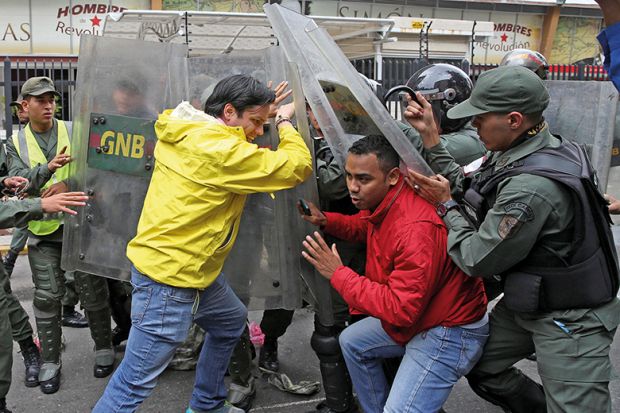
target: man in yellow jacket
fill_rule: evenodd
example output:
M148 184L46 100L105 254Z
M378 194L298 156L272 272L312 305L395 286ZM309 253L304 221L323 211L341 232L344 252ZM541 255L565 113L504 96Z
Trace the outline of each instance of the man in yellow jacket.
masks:
M253 139L263 133L263 126L274 109L276 93L248 75L234 75L219 81L205 105L205 113L195 110L186 102L160 115L155 127L158 140L155 149L156 164L146 197L136 236L128 245L127 254L133 265L132 325L124 358L93 411L98 413L133 412L152 391L159 375L170 361L177 346L184 341L193 320L207 332L196 370L196 381L187 412L244 412L225 402L226 394L224 375L232 351L244 328L247 310L230 288L221 272L226 257L234 244L247 194L258 192L271 192L294 187L311 175L311 154L290 121L293 111L291 104L280 107L275 118L280 140L277 150L263 149L252 143Z

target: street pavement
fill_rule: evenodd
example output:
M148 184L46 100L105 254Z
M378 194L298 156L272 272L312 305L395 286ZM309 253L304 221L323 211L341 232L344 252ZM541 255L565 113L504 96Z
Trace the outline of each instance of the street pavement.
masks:
M93 377L93 344L88 329L75 329L63 327L66 345L62 360L62 384L58 393L51 395L44 395L39 388L26 388L23 383L24 369L18 345L14 344L13 382L7 398L8 406L14 413L84 413L90 411L104 390L108 378L98 379ZM295 382L303 380L320 381L318 361L309 344L314 319L310 309L301 309L296 312L293 323L287 332L280 340L280 352L281 372L285 373ZM161 377L153 394L138 411L153 413L184 413L190 398L194 379L194 372L168 370ZM322 398L322 392L311 396L299 396L281 392L267 382L256 369L257 383L257 394L252 412L293 413L310 411ZM502 411L498 408L478 398L462 379L455 387L445 407L446 412L490 413ZM19 256L11 281L13 290L30 316L34 328L32 308L33 286L26 256ZM620 412L620 384L617 380L611 386L614 402L613 412ZM537 379L534 362L524 360L517 365ZM615 366L620 369L620 346L616 341L612 353ZM260 322L261 312L254 311L249 314L252 321ZM121 359L123 354L118 352L117 361Z

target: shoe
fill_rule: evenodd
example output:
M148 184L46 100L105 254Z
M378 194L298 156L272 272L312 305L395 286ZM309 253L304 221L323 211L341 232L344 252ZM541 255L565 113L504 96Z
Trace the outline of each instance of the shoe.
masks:
M245 411L234 406L227 401L222 406L216 409L209 410L207 411L203 411L193 410L192 408L188 407L185 413L245 413Z
M361 412L357 406L356 402L355 401L353 402L351 407L345 411L343 412L339 412L333 409L328 406L326 401L324 400L317 405L315 409L308 412L306 413L359 413Z
M112 331L112 342L113 346L118 346L124 341L128 339L129 334L129 330L121 329L120 327L116 326Z
M39 375L42 361L39 349L37 347L32 340L27 344L21 345L20 342L21 351L25 367L25 386L31 388L39 385Z
M264 344L260 351L258 364L261 368L272 371L277 372L279 369L279 365L278 356L277 352L278 346L277 340L274 341L270 340L265 340Z
M59 389L61 380L61 365L53 363L43 363L39 375L39 382L41 390L44 394L51 394L56 393Z
M249 384L247 387L235 383L231 383L229 389L227 397L227 401L234 406L243 410L244 411L248 411L251 407L253 402L256 395L256 389L254 379L254 377L251 377Z
M3 257L2 261L6 271L9 277L11 276L13 271L18 254L11 250L9 250L7 254Z
M113 349L103 349L97 350L95 352L94 378L103 378L109 376L113 372L114 368L115 353Z
M12 413L12 411L8 410L8 408L6 406L6 402L5 398L0 398L0 413Z
M88 327L88 320L82 314L75 310L70 311L72 312L64 312L62 316L62 325L67 327L76 328L84 328Z

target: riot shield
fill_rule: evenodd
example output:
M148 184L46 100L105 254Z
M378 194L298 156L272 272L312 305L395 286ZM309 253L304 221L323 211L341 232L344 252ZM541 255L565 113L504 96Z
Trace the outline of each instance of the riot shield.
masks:
M186 79L177 75L185 72L186 46L182 45L88 36L81 37L76 103L73 120L72 153L74 160L70 165L71 190L83 190L91 196L86 207L76 216L65 217L64 243L62 265L65 270L77 270L118 279L128 279L130 266L125 251L127 243L135 234L154 161L152 156L155 140L153 125L158 113L167 107L173 106L185 95Z
M410 168L429 175L433 172L400 129L392 117L326 31L320 27L311 19L275 4L268 4L263 7L273 29L289 60L297 64L302 80L304 94L319 123L324 134L338 161L343 165L348 147L362 136L375 133L382 133L387 138L403 160Z
M312 278L313 270L300 255L302 238L311 230L299 216L296 207L297 198L304 198L315 201L318 197L315 183L310 179L296 188L272 194L260 193L249 195L244 210L237 239L223 270L231 286L249 308L298 308L301 303L302 280ZM273 47L260 51L247 51L188 58L190 101L202 106L210 94L214 85L221 79L234 74L248 74L264 82L271 81L275 84L286 79L294 93L299 130L307 145L311 146L300 83L294 66L288 66L279 47ZM279 141L277 130L272 123L263 136L256 139L255 143L262 147L277 148Z
M618 105L618 93L611 82L577 81L557 81L545 81L550 95L550 103L544 114L552 133L560 135L564 138L587 145L592 162L599 178L599 187L604 191L607 182L614 136L615 117Z

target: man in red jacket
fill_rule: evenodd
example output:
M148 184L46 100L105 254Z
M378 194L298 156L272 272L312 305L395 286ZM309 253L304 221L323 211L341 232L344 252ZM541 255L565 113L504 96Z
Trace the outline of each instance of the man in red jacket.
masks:
M483 284L478 278L468 277L452 262L447 253L447 229L435 208L413 191L405 181L399 169L400 158L383 136L370 135L354 143L349 152L345 165L347 185L352 201L361 212L351 216L320 211L310 203L312 215L302 217L337 238L364 243L368 246L365 277L342 265L335 245L328 246L318 232L306 238L303 255L322 275L326 277L353 310L370 316L349 326L340 334L340 344L361 406L365 413L396 412L438 412L458 379L469 372L480 356L488 335L488 322ZM382 359L404 357L390 391L382 367Z

